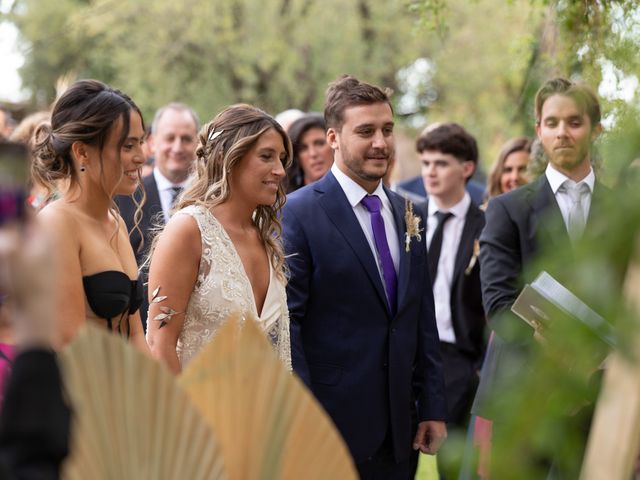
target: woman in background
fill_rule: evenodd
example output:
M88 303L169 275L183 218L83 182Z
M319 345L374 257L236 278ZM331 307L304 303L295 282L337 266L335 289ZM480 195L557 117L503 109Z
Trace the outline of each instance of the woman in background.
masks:
M293 162L287 171L288 183L288 193L296 190L319 179L330 169L333 162L333 151L326 139L326 127L323 115L312 113L304 116L293 122L289 128L288 133L292 143L293 151Z
M531 151L532 140L527 137L517 137L507 141L501 148L500 152L496 161L492 168L488 178L487 194L489 198L505 193L525 184L529 181L527 174L527 168Z

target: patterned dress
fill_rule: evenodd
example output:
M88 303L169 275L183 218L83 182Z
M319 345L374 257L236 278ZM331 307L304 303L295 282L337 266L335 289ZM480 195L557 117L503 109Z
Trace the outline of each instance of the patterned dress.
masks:
M182 367L186 366L205 344L211 341L230 314L240 312L243 318L249 313L255 317L271 342L275 350L287 369L291 371L291 359L289 321L285 285L279 278L270 261L270 281L261 315L258 315L252 287L246 274L241 260L231 240L222 226L209 210L201 206L192 205L176 212L176 215L190 215L195 219L201 233L202 253L197 279L187 307L183 329L177 341L177 355Z

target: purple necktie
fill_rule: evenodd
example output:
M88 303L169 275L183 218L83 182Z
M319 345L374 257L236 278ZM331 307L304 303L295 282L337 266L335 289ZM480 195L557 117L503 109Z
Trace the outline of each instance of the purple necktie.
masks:
M397 305L397 277L393 261L387 240L383 217L381 214L381 199L376 195L369 195L362 198L362 203L370 214L371 222L375 244L380 260L382 267L382 272L391 313L395 313Z

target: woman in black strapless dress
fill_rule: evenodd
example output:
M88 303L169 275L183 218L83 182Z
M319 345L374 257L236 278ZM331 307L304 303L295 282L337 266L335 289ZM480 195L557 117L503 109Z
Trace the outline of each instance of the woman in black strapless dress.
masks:
M142 300L142 286L138 276L138 270L125 225L113 203L114 195L131 195L137 188L144 159L141 147L144 136L142 113L128 96L98 81L85 80L76 82L56 101L49 124L42 124L35 132L32 171L34 180L51 192L57 191L59 197L40 211L37 217L54 241L54 254L59 264L59 274L57 280L57 344L59 348L68 343L87 320L95 321L112 331L128 338L143 351L148 351L138 310Z

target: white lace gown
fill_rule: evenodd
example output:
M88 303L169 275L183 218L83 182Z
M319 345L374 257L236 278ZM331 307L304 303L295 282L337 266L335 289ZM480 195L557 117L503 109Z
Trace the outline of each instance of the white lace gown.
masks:
M209 210L203 207L193 205L178 211L175 215L190 215L195 219L201 233L202 253L197 279L187 307L183 329L177 341L177 355L182 367L186 366L201 349L205 345L210 342L230 314L240 312L244 318L248 311L257 319L287 369L291 371L291 361L289 315L287 306L285 284L278 278L270 261L270 281L261 315L258 315L252 288L241 260L231 240L222 226Z

